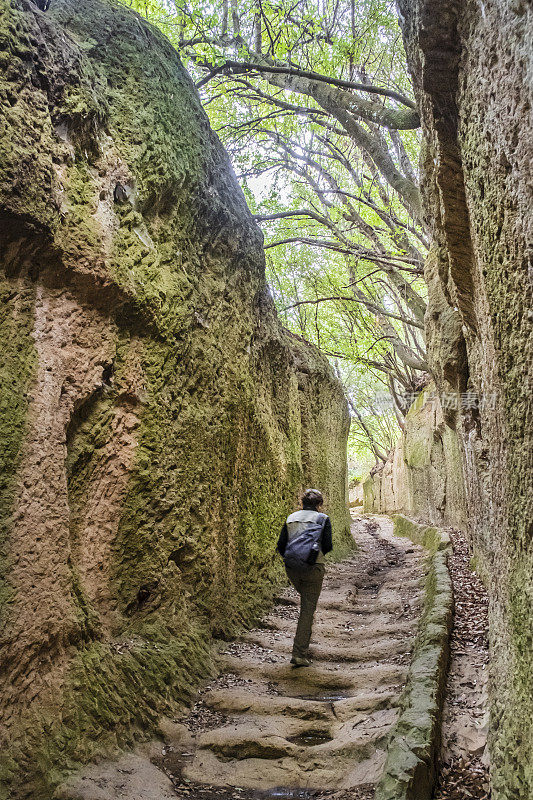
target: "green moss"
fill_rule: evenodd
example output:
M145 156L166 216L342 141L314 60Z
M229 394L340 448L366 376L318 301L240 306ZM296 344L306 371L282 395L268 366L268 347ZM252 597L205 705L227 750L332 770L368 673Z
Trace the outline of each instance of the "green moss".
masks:
M533 733L530 726L524 724L524 716L533 696L533 667L531 657L533 649L533 626L531 620L533 597L531 578L533 570L533 558L531 553L521 560L516 556L513 560L514 567L509 578L509 606L508 611L509 629L505 631L510 646L508 680L494 700L491 708L492 728L490 739L492 760L495 770L495 790L502 797L509 798L530 796L533 785L533 765L529 756L533 750ZM511 745L515 758L511 762L507 756Z
M429 386L422 391L418 393L416 397L409 408L406 416L414 416L423 408L427 401L429 396L436 391L435 386L432 382Z
M64 771L153 730L158 716L189 698L192 687L210 667L210 635L228 637L260 615L284 577L281 559L273 554L279 530L305 483L326 491L338 558L352 546L345 505L345 445L349 419L341 389L323 356L283 332L265 295L263 249L230 167L173 49L135 15L116 4L86 0L82 15L74 3L56 0L46 16L46 46L30 48L37 66L53 85L65 85L65 95L40 100L41 150L29 158L37 138L21 125L20 136L32 142L18 152L17 163L37 164L35 176L49 175L27 199L31 225L23 232L33 242L33 226L46 229L59 286L65 275L83 305L95 303L119 328L113 388L97 390L74 414L67 431L66 469L70 512L71 580L67 589L77 609L81 635L75 634L63 685L53 664L48 677L57 690L51 706L23 714L0 767L9 798L48 799ZM76 564L88 499L108 450L118 404L135 404L135 452L111 550L112 632L101 624ZM132 202L110 204L117 174L128 176ZM20 13L20 21L40 43L44 40L31 12ZM78 77L67 70L57 82L55 61L77 69ZM52 120L61 122L63 142L52 131ZM62 203L50 202L51 185ZM24 373L13 360L18 380ZM41 194L48 202L45 220ZM61 175L62 192L54 181ZM31 119L30 105L22 111Z
M97 642L83 647L70 664L62 694L60 711L42 709L36 713L24 714L0 760L0 800L48 800L58 782L67 773L99 755L116 753L116 749L132 745L136 739L150 736L161 714L175 714L192 694L200 678L206 675L211 667L207 633L185 608L166 608L167 624L148 618L133 631L125 631L123 637L110 644Z
M13 507L15 478L20 459L21 447L26 429L29 400L28 393L35 367L36 355L31 334L33 327L34 301L35 295L32 288L20 284L17 291L13 284L5 280L0 282L0 384L2 388L0 396L0 439L2 446L0 453L0 622L2 621L5 607L12 597L12 591L6 579L9 559L9 552L6 539L11 528L11 515Z
M56 4L53 10L54 15L80 43L95 42L89 50L93 67L98 74L106 77L110 104L109 123L115 141L120 142L121 155L136 175L136 185L141 207L151 211L166 210L179 203L193 184L202 184L208 153L203 143L209 135L207 121L188 81L184 80L182 68L176 53L166 39L155 28L135 26L133 14L118 3L103 2L99 8L93 3L88 15L78 15L74 7L66 3ZM159 55L154 59L146 59L146 39ZM110 32L117 46L111 48L106 46Z
M450 545L450 540L448 534L438 528L418 523L402 515L398 514L392 516L394 524L394 534L401 537L405 537L410 539L414 542L421 545L432 554L440 550L446 549Z
M66 214L65 221L58 239L62 246L64 258L71 259L84 256L89 258L98 253L101 233L93 217L97 207L98 199L95 195L88 164L81 160L76 162L70 171L65 202Z
M51 237L61 231L64 218L59 212L58 195L66 186L58 182L54 162L59 163L62 146L53 129L56 122L71 123L70 127L82 157L76 161L75 170L93 148L98 123L103 124L106 111L100 80L93 70L89 61L73 51L71 41L47 23L38 25L34 17L16 2L5 2L0 5L0 61L3 65L0 75L0 202L3 209L25 220L44 237ZM47 37L46 46L40 46L37 71L44 77L42 81L35 82L35 62L37 41ZM53 101L63 105L55 109L54 124L50 118L50 108Z

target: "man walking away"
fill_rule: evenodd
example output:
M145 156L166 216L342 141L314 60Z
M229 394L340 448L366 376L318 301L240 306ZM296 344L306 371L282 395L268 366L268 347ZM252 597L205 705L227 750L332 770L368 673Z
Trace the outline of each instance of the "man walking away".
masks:
M308 650L311 636L314 614L322 586L325 570L325 554L332 550L332 532L330 518L321 512L324 500L321 492L315 489L307 489L301 499L302 509L290 515L283 527L277 543L277 549L284 558L287 576L300 596L300 612L293 645L291 663L296 667L306 667L310 665Z

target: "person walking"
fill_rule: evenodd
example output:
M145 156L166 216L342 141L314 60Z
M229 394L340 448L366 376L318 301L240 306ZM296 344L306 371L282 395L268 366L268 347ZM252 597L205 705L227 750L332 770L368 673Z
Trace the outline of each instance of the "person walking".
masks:
M300 611L292 651L291 664L295 667L306 667L310 665L309 648L315 609L320 595L325 572L325 554L332 550L332 529L329 517L321 511L324 501L322 493L316 489L307 489L303 494L301 500L302 508L289 516L283 526L277 545L277 549L284 559L287 576L300 596Z

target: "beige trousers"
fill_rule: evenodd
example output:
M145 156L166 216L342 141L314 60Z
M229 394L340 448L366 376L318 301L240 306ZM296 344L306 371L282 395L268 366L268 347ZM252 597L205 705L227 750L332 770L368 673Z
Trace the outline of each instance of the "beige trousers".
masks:
M292 652L292 657L307 658L312 629L314 614L321 590L325 572L325 564L315 564L309 569L302 571L286 567L287 576L294 587L300 595L300 612Z

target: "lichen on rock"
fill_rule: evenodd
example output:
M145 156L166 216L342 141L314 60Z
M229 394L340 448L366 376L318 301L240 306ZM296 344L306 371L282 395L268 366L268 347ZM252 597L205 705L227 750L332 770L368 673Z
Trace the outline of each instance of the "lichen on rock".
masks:
M3 304L1 320L3 392L0 435L6 469L0 489L2 537L2 724L1 797L47 799L65 769L148 733L161 715L187 700L196 683L210 668L209 638L226 637L254 619L279 585L283 571L272 555L278 530L304 484L318 484L326 493L339 556L350 547L345 504L345 449L349 419L343 391L322 354L282 329L265 283L262 237L250 215L223 148L211 130L191 82L170 44L135 13L108 0L56 0L45 15L28 0L9 0L0 10L0 233Z
M364 486L364 506L366 512L402 513L439 525L454 525L462 529L466 526L466 516L463 462L460 441L456 430L446 423L446 416L435 384L432 382L419 393L406 416L405 429L396 446L391 457L384 466L365 479Z
M453 452L457 468L443 470L449 476L461 468L464 496L456 496L455 515L448 520L465 530L490 597L489 634L491 653L491 713L490 736L492 795L496 800L513 800L533 796L533 728L527 723L533 712L533 640L532 636L533 578L532 520L533 516L533 451L532 398L533 333L531 251L533 224L530 168L533 158L532 132L533 8L523 0L483 1L399 0L400 22L423 128L423 189L426 216L432 232L432 248L425 267L429 298L426 322L429 360L441 401L451 392L462 394L457 405L444 410L444 426L424 427L428 453L436 450L432 435L447 432L442 455ZM430 500L403 509L430 521L439 522ZM368 503L379 501L377 485L367 482ZM428 463L421 474L431 477Z

